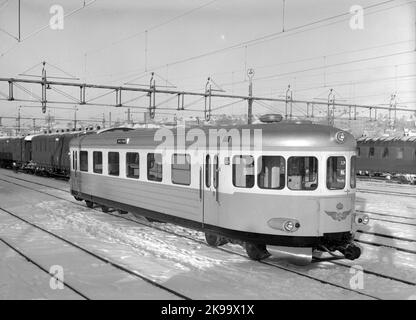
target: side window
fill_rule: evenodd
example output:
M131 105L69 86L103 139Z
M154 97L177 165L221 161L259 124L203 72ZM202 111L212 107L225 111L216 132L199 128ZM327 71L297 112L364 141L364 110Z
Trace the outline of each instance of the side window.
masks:
M108 152L108 174L111 175L115 176L119 176L119 153L117 152Z
M155 181L160 182L162 181L163 172L162 163L162 154L158 153L148 153L147 156L147 179L151 181Z
M88 172L88 152L86 151L80 151L80 171Z
M357 149L357 156L360 157L361 155L361 150L359 146Z
M102 156L102 152L96 151L94 151L93 154L93 172L96 173L102 174L103 172Z
M235 187L246 188L252 188L254 185L254 158L251 156L238 155L233 157L233 165L232 163L233 171L233 184Z
M356 156L352 156L351 159L351 163L350 180L350 184L351 188L356 188Z
M333 156L328 158L327 163L327 188L331 190L341 190L345 188L346 174L346 162L345 157L339 156L337 157Z
M280 156L261 156L258 160L258 184L259 188L266 189L283 189L285 185L285 159Z
M75 151L72 151L72 169L75 170Z
M404 148L398 148L397 151L397 159L403 159L404 155Z
M213 161L213 186L216 190L217 189L219 185L219 180L218 182L219 176L219 160L218 155L215 155Z
M389 150L386 146L383 150L382 157L384 159L389 157Z
M317 158L313 157L290 157L288 161L287 168L288 173L287 176L288 181L287 182L288 188L292 190L316 190L318 183L318 162Z
M373 158L375 153L375 148L374 147L370 147L369 150L369 158Z
M190 155L188 154L173 154L172 157L171 171L171 175L172 183L177 184L186 185L190 185L191 183L191 166Z
M206 155L205 168L205 184L208 189L211 185L211 160L210 155Z
M126 176L130 178L134 178L138 179L139 178L140 164L140 157L139 153L132 153L128 152L127 154L126 152Z

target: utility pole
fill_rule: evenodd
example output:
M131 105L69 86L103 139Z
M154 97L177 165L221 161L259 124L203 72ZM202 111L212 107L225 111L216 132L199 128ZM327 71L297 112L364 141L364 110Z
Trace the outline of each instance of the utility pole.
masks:
M109 127L110 129L112 125L111 112L109 112Z
M292 101L293 99L291 87L292 86L288 85L288 89L286 90L285 101L285 119L287 119L288 117L288 102L290 102L290 107L289 118L291 119L292 119L293 113L293 106Z
M33 134L35 134L36 126L36 119L34 118L32 119L33 123Z
M18 0L18 42L21 42L21 2L22 1Z
M19 106L18 110L17 125L17 132L20 136L21 130L21 115L20 110L22 106Z
M103 112L102 116L103 114L102 121L102 127L104 130L105 126L105 115Z
M335 95L332 88L331 88L328 96L327 113L327 119L328 125L334 125L334 121L335 103ZM332 111L330 110L332 109ZM330 113L332 112L332 114ZM331 107L332 105L332 108Z
M76 131L77 123L77 108L78 107L74 106L74 128Z
M247 74L249 79L249 90L248 109L248 116L247 120L248 124L252 124L252 111L253 99L251 98L253 95L253 87L252 80L255 74L254 69L251 68L247 70Z

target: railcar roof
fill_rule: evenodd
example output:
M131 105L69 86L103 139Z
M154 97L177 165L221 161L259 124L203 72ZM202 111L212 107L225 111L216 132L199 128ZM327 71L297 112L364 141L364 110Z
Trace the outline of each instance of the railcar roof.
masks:
M206 138L204 145L208 145L210 132L215 134L218 129L228 133L222 139L229 142L232 147L233 132L238 134L239 137L244 136L245 132L249 132L251 137L249 145L245 143L239 145L242 147L258 148L258 145L254 146L253 139L256 130L260 130L262 138L262 149L275 149L273 148L299 149L355 150L356 142L353 136L347 132L343 131L345 135L345 140L343 144L336 141L336 134L342 130L329 126L305 123L280 123L231 126L215 126L189 127L185 129L176 128L148 129L142 128L126 131L117 130L104 132L97 134L79 137L71 140L70 146L76 147L81 144L84 147L119 148L121 149L135 147L154 148L160 145L162 141L165 141L165 146L169 144L167 140L163 140L155 141L156 134L160 137L170 134L174 143L172 147L176 145L178 137L184 137L184 131L186 136L190 137L191 141L185 141L186 148L196 142L195 133L203 133ZM125 140L125 144L117 143L119 139ZM225 138L231 135L231 139Z

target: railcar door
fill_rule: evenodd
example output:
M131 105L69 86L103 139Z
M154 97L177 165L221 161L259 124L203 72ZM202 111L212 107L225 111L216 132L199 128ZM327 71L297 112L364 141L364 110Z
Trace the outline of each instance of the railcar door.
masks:
M218 216L219 194L219 173L220 175L219 166L219 158L218 154L211 154L207 153L204 158L203 191L204 189L203 196L204 203L203 212L203 224L218 225Z

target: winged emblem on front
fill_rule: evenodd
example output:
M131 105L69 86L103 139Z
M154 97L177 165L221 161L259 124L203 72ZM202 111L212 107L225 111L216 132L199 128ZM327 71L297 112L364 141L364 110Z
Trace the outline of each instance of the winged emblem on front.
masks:
M351 208L350 210L337 212L338 211L326 211L325 209L325 213L331 217L335 220L338 221L345 220L350 213L351 213Z

